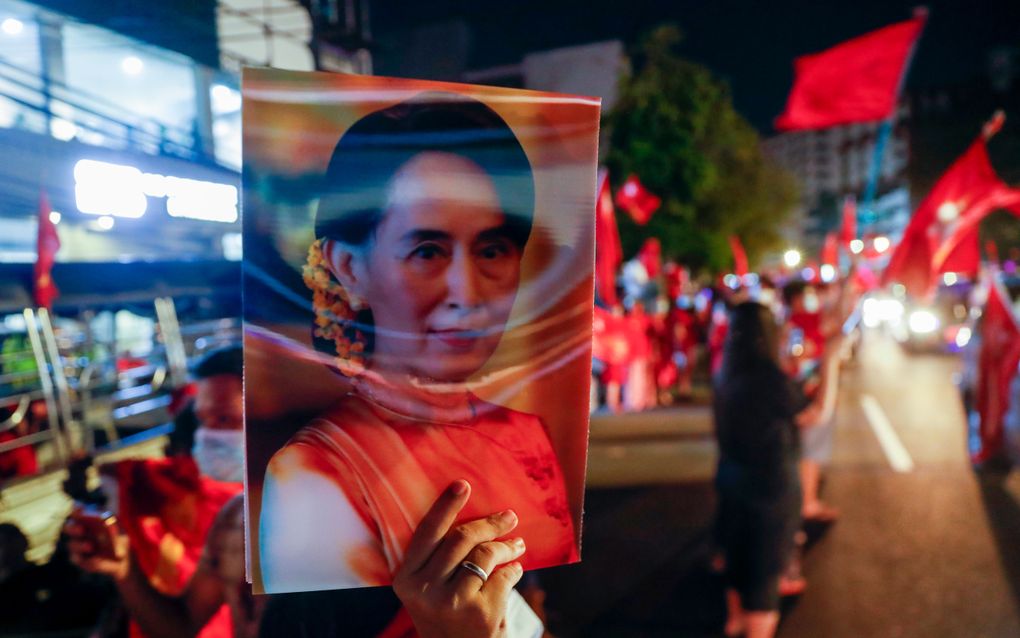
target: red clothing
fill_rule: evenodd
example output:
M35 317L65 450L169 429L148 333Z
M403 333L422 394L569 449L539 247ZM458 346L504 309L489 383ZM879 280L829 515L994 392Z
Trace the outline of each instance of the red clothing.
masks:
M27 445L0 454L0 479L8 479L18 477L35 475L38 470L38 463L33 445ZM6 443L14 441L18 438L11 430L0 432L0 443Z
M525 569L534 569L578 561L577 539L562 472L543 423L538 417L489 404L469 395L470 415L463 419L416 418L354 394L301 430L271 462L270 472L285 472L296 466L332 480L342 491L373 537L372 544L349 554L350 569L368 586L389 584L404 558L404 551L419 522L445 487L461 477L471 483L472 495L459 517L462 522L512 508L521 521L512 533L525 539L528 549L521 561Z
M117 462L111 469L118 482L119 523L130 539L132 548L140 566L155 589L170 595L180 595L195 572L213 522L228 501L243 491L241 483L221 483L201 476L194 460L189 457L172 457L158 460L128 460ZM199 634L200 638L224 638L234 635L229 609L224 605ZM131 636L145 635L132 623Z
M791 314L790 319L790 324L803 332L804 340L812 344L811 359L820 359L824 353L825 340L821 330L821 313L796 312Z

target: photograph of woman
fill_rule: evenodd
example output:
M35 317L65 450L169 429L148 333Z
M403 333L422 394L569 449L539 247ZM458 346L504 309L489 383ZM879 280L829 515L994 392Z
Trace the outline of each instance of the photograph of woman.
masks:
M272 455L265 474L257 526L259 577L266 593L391 584L419 522L443 491L456 480L467 480L472 493L458 520L497 517L508 532L502 540L518 548L524 570L578 561L579 534L559 460L542 417L483 400L472 391L471 379L491 363L506 333L522 281L522 255L535 233L536 181L531 161L514 131L498 113L479 99L447 91L424 91L364 115L343 132L332 151L314 211L314 234L301 275L312 298L312 341L322 360L351 387ZM498 566L484 551L466 569L479 568L482 580ZM587 386L569 389L587 395Z

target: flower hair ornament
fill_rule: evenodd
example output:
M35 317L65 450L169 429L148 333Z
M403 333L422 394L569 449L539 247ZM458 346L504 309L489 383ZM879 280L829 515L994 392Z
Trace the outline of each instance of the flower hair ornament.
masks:
M314 336L331 341L335 346L336 356L332 362L343 375L354 378L365 371L365 349L367 341L364 333L355 327L357 312L363 308L360 301L355 298L332 276L322 249L322 240L317 239L310 245L306 263L302 270L304 283L313 293L313 307L315 318Z

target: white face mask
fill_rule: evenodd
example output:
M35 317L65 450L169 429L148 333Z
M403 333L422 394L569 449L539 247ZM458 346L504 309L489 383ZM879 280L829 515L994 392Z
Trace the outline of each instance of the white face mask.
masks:
M226 482L242 482L244 477L244 435L242 430L216 430L199 427L195 432L195 441L192 453L201 473L215 480Z

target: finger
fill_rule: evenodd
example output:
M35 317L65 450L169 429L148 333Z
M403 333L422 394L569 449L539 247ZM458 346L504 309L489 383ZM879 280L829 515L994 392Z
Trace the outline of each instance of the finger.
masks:
M494 613L501 617L506 615L511 590L521 579L523 575L523 568L520 562L513 562L506 565L498 567L482 587L481 593L489 602Z
M500 566L520 558L525 553L525 545L523 539L517 538L510 541L493 541L479 544L469 552L465 560L475 564L490 575ZM466 594L479 591L485 582L479 576L464 568L462 562L452 576L459 593Z
M434 580L440 579L448 581L455 570L460 569L460 564L472 549L482 543L492 541L510 532L517 524L518 518L512 510L505 511L459 525L451 530L444 538L428 563L424 571Z
M443 491L418 525L409 543L405 554L404 565L412 572L419 571L427 562L450 528L467 501L471 486L463 479L454 482Z

